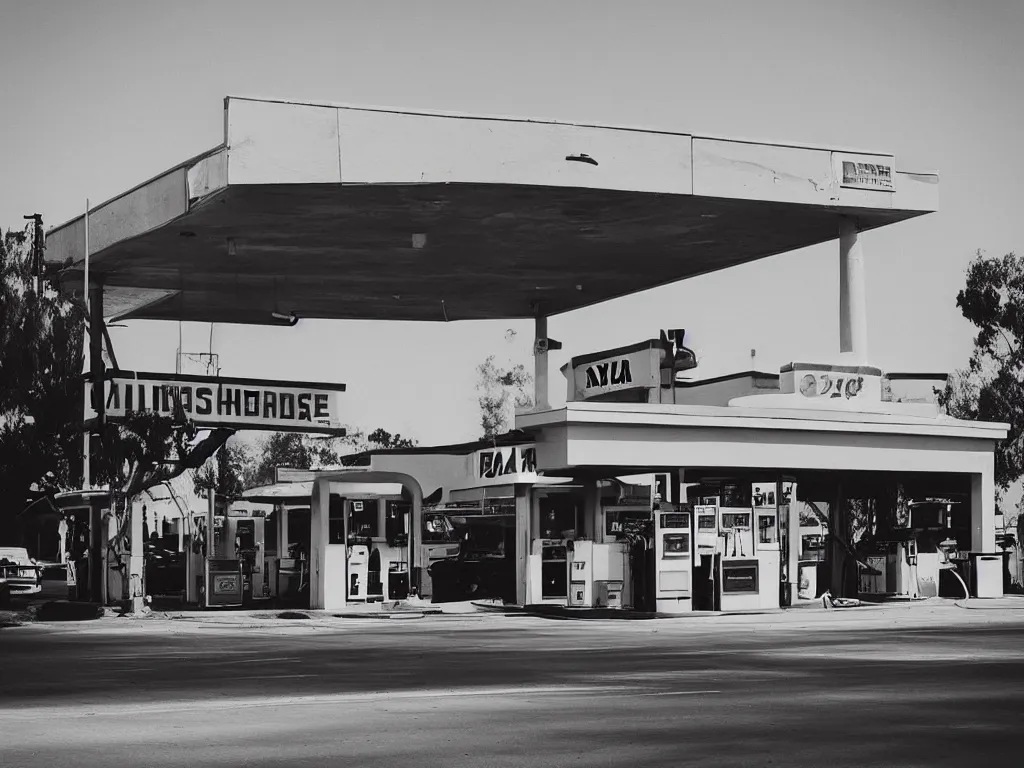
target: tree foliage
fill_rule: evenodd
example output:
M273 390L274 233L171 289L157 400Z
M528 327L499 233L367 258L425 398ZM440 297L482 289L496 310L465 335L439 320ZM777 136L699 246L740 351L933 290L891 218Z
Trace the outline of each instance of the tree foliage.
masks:
M0 232L0 505L0 534L33 492L54 492L72 487L80 472L82 401L81 379L84 307L60 294L48 278L37 288L33 273L27 230Z
M271 433L261 439L249 453L245 454L244 469L240 474L245 489L274 484L276 480L276 469L281 466L296 469L317 469L336 468L344 465L343 457L366 450L414 447L417 443L412 439L377 428L367 435L358 429L349 429L344 437L327 438L297 433Z
M510 430L514 422L515 408L529 408L534 404L529 389L534 379L523 364L511 364L507 367L500 367L495 361L495 355L490 355L477 367L478 379L477 388L482 430L484 439L491 439Z
M949 414L957 418L1009 423L1008 438L997 445L995 455L995 483L1003 492L1024 474L1024 352L1024 261L1013 253L998 257L986 257L979 251L968 268L965 288L958 293L957 305L964 317L978 329L968 367L952 376L939 400Z
M244 447L233 443L229 440L215 453L213 457L199 468L193 471L194 485L197 490L213 490L220 496L231 500L240 498L246 487L250 458Z
M0 539L13 535L8 525L32 494L54 493L81 486L84 412L83 347L88 323L85 304L59 291L55 278L58 270L51 269L37 281L27 231L7 231L0 239ZM202 463L232 434L227 430L198 433L183 417L173 418L145 413L105 426L99 440L91 440L90 482L111 487L116 513L121 517L135 495Z
M388 450L390 449L411 448L417 445L417 440L402 437L399 433L393 435L381 427L369 433L366 439L370 449Z

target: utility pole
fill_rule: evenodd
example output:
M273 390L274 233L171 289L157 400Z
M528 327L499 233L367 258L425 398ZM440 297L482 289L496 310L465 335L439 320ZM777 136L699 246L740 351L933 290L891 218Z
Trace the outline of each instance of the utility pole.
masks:
M90 286L89 253L90 249L89 234L89 201L87 197L85 204L84 227L84 282L83 295L86 306L87 314L90 310ZM91 489L91 458L90 431L87 427L83 432L83 489ZM85 351L83 363L83 373L88 373L89 353ZM89 402L87 394L83 403L84 408L87 413Z
M43 252L45 248L45 238L43 230L42 214L36 213L22 217L25 219L33 222L32 263L33 287L37 294L41 293L42 285L43 263Z

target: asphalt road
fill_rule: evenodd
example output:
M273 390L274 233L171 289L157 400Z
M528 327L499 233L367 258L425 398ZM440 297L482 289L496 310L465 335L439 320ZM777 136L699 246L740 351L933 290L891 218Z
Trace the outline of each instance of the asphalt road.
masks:
M14 768L181 766L474 766L778 766L795 767L1020 765L1024 682L1024 624L1015 622L957 627L823 626L716 624L710 621L562 622L530 618L493 616L394 621L356 620L329 627L297 626L243 630L207 625L184 627L165 621L114 628L39 626L0 630L0 766Z

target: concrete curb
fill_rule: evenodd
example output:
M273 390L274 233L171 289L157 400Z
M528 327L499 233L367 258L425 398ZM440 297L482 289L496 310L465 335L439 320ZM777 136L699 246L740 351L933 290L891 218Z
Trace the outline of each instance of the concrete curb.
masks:
M1024 596L1009 595L998 598L972 598L964 600L958 600L954 602L954 606L967 610L1024 610Z

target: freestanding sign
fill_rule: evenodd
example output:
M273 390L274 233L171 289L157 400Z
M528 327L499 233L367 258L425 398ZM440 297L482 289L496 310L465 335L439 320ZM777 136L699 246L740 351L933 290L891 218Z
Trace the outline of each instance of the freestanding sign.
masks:
M274 430L344 434L340 413L340 393L345 391L345 384L333 384L115 371L108 373L104 385L105 417L113 422L132 413L151 412L172 417L180 407L181 412L201 428L225 427L235 429ZM86 411L86 422L97 417L90 383Z

